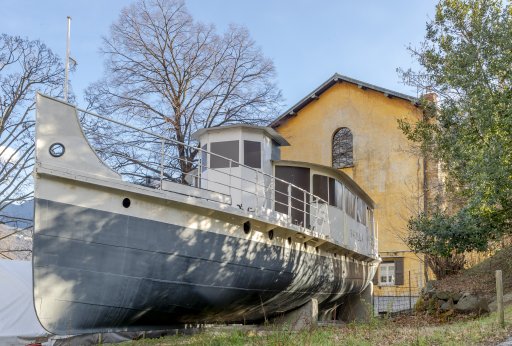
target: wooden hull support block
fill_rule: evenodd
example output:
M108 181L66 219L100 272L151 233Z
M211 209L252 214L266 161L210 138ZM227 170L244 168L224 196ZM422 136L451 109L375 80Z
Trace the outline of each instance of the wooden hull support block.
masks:
M273 321L275 325L280 325L289 327L290 330L301 330L309 328L316 327L318 320L318 300L313 298L309 302L294 310L284 314L283 316L277 318Z
M371 319L373 307L372 306L373 285L374 284L370 282L368 286L359 294L352 294L346 297L346 300L344 306L340 311L339 319L345 322L367 322Z

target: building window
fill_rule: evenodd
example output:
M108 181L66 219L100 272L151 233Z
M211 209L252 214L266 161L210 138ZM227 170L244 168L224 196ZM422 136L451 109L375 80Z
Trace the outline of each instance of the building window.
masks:
M379 273L379 285L385 286L388 285L395 285L395 262L384 262L380 264Z
M353 136L351 130L348 128L344 127L339 129L335 132L333 136L332 147L332 167L337 168L353 167Z
M391 258L384 258L383 262L379 265L378 275L375 275L373 279L373 283L377 285L386 286L390 286L392 285L397 286L404 285L404 257L393 257Z

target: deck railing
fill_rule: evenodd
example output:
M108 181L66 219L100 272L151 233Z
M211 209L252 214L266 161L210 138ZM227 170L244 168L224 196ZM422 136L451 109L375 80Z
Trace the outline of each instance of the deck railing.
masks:
M122 176L125 181L160 189L164 186L164 181L182 184L201 189L208 185L209 190L227 195L233 200L235 193L254 195L255 206L249 206L247 211L261 217L274 218L309 229L330 237L328 202L310 192L279 178L239 162L192 145L168 138L150 131L151 127L140 128L82 109L77 109L84 133L90 144L102 160L111 168ZM220 169L208 167L207 162L211 162L213 156L229 162L228 168ZM234 173L234 167L253 172L254 179L246 179L243 175ZM300 219L294 218L294 214L302 215ZM202 157L208 158L204 164ZM211 185L218 188L212 190ZM300 199L293 195L301 195ZM217 179L222 176L226 179ZM216 178L210 178L213 174Z

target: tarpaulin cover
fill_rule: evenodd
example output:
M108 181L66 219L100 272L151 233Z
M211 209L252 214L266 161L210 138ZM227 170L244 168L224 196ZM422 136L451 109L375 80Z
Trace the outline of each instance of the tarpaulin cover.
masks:
M48 335L48 332L43 329L36 316L33 303L32 282L32 264L30 261L8 260L0 260L0 343L4 344L2 340L6 341L6 337L35 337Z
M142 337L153 338L171 334L176 334L176 330L167 331L129 332L61 336L50 335L40 324L34 309L33 298L32 265L31 261L7 260L0 259L0 346L15 345L25 345L37 342L45 346L58 346L62 345L71 346L97 345L99 343L113 343L142 338Z

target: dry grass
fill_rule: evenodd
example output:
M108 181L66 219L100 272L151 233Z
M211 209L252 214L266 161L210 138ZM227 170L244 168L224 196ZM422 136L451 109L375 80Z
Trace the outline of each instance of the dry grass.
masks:
M506 327L503 329L498 326L495 314L477 318L471 316L455 317L446 322L441 319L426 315L404 316L391 319L374 319L369 323L355 323L342 326L319 327L299 332L292 332L283 327L255 328L245 328L241 330L226 330L213 328L192 336L174 336L151 340L142 340L124 343L128 346L157 345L165 346L176 345L275 345L283 346L290 345L437 345L494 345L512 335L512 306L506 310Z
M178 345L275 345L283 346L308 345L472 345L495 345L512 335L512 306L508 306L505 312L506 324L505 328L498 327L496 313L481 317L470 315L456 315L452 312L436 315L421 313L414 315L405 315L387 319L374 318L370 323L356 323L340 326L320 327L298 332L293 332L281 327L256 328L247 327L237 330L230 330L223 328L212 328L191 336L172 336L159 339L134 341L124 344L128 346L157 345L161 346ZM512 292L512 246L499 251L492 257L457 275L436 283L439 289L454 292L468 292L490 297L495 296L495 269L503 270L505 292Z
M512 246L498 251L495 255L486 259L480 263L468 269L457 275L452 276L440 281L435 284L436 288L452 292L467 292L490 298L495 295L495 270L501 269L503 273L504 292L512 291Z

